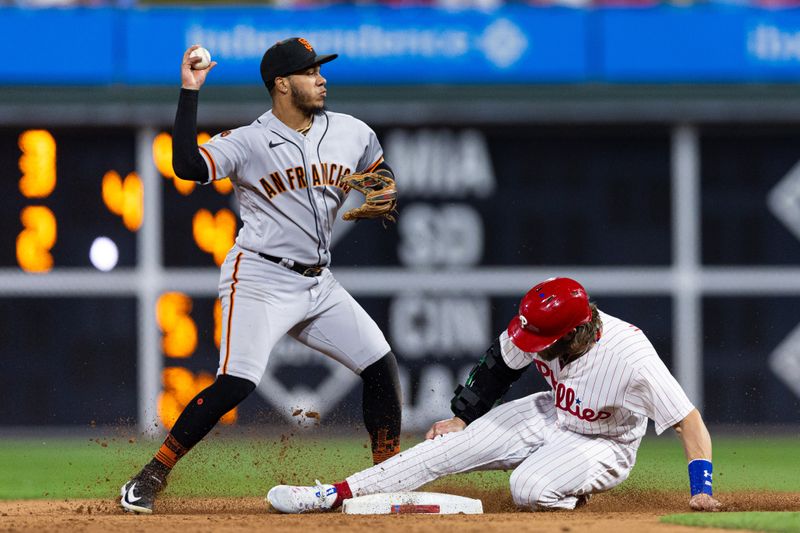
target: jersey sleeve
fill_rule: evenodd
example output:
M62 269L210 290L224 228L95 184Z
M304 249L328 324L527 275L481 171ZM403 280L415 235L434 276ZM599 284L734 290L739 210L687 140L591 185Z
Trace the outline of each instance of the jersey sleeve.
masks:
M658 356L654 352L642 365L634 375L626 391L623 402L623 407L639 414L646 416L654 421L656 433L660 434L668 428L673 426L682 420L695 408L682 388Z
M533 354L521 350L511 340L506 330L504 330L500 336L499 341L504 362L512 369L517 370L524 368L531 364L534 358Z
M368 126L362 123L366 131L366 140L363 154L359 161L356 169L356 173L371 172L381 164L384 160L382 148L375 132Z
M240 130L221 132L207 142L199 146L199 150L207 164L209 172L209 182L230 177L235 179L242 168L248 156L248 152L244 137L244 133Z

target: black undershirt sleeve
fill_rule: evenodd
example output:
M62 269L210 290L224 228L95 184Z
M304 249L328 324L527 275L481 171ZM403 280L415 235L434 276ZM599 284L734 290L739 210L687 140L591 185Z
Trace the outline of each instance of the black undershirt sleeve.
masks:
M172 163L175 174L181 179L202 182L208 181L208 168L205 161L199 151L197 141L197 111L199 91L181 88L173 130L173 148Z

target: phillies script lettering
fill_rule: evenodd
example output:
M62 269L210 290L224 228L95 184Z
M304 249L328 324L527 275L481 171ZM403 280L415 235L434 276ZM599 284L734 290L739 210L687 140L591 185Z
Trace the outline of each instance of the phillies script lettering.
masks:
M544 361L535 360L536 368L544 378L549 381L555 393L555 404L556 408L567 412L577 417L582 420L589 422L606 419L611 417L611 413L602 410L597 412L588 408L581 409L581 406L575 405L576 393L571 387L566 387L563 383L559 383L555 378L552 371Z

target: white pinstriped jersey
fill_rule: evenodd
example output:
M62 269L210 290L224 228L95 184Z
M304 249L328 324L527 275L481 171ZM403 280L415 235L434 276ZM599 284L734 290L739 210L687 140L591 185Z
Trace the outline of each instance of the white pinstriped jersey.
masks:
M658 434L685 418L694 408L683 390L661 360L650 342L639 328L600 311L603 328L602 337L587 353L562 368L558 360L546 362L535 354L525 352L516 347L505 332L499 337L504 361L512 368L519 369L532 364L552 387L558 427L581 434L603 436L621 443L637 445L646 432L647 418L653 419Z
M330 263L331 230L337 214L349 191L341 180L344 175L372 170L383 161L383 151L375 134L365 123L351 116L327 111L315 117L311 129L304 135L285 125L270 110L249 125L219 134L199 148L209 168L209 180L230 177L239 203L240 217L243 224L236 241L241 248L310 265L326 265Z

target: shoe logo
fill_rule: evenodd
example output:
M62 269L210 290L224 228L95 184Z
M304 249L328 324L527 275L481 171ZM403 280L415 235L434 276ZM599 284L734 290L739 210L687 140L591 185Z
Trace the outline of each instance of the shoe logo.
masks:
M128 490L126 496L126 501L133 503L138 501L141 500L141 497L136 497L133 492L136 486L136 483L133 483Z
M271 140L269 143L269 148L274 148L283 144L285 144L285 142L273 143Z
M326 489L317 481L316 489L315 493L315 497L322 499L328 496L332 495L337 494L337 490L335 486L331 486Z

